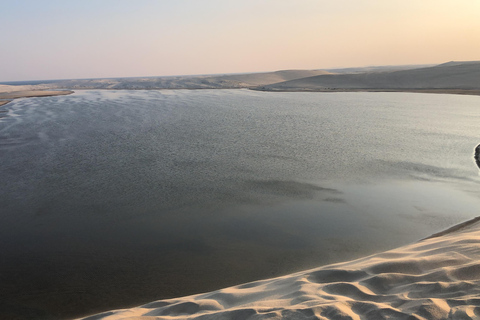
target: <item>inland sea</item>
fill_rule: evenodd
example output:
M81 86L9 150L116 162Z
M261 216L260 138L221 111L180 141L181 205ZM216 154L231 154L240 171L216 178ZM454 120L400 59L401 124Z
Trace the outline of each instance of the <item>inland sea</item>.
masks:
M438 94L398 93L274 93L243 90L115 90L78 91L68 96L19 99L1 107L0 140L0 318L23 319L55 319L82 316L110 309L134 306L154 300L210 291L228 286L290 273L330 263L348 260L411 243L477 215L480 204L480 177L472 154L479 141L480 97Z

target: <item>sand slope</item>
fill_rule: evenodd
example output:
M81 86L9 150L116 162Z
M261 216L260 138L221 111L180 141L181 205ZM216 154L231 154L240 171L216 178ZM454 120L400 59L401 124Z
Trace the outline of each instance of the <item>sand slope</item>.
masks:
M435 66L436 65L429 64L427 65L395 65L379 66L357 67L342 68L330 69L324 69L328 72L334 74L345 74L360 73L383 72L387 72L405 70L416 69Z
M217 77L213 77L210 79L216 79L220 81L226 81L237 82L241 85L246 87L263 85L270 84L298 79L308 77L327 74L331 74L329 72L321 70L285 70L276 72L260 73L242 74L234 75L228 75Z
M258 89L265 90L309 91L320 90L349 89L393 89L397 90L416 89L461 89L476 90L480 89L480 62L451 62L432 67L396 71L341 74L328 74L293 80L275 84L264 86Z
M452 229L437 236L393 250L349 262L334 264L282 277L249 283L212 292L175 299L152 302L136 308L107 312L84 319L200 319L204 320L217 319L391 319L480 319L480 224L477 219L472 222Z

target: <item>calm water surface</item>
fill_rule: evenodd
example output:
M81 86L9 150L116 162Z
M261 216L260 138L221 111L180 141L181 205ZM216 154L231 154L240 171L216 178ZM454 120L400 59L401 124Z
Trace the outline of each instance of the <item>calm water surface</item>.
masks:
M479 143L480 97L402 93L271 93L242 90L166 90L162 91L79 91L70 96L21 99L2 107L4 118L0 119L0 315L39 319L69 318L113 308L126 307L157 299L196 293L357 257L412 242L451 225L478 215L480 200L478 171L472 159L474 147Z

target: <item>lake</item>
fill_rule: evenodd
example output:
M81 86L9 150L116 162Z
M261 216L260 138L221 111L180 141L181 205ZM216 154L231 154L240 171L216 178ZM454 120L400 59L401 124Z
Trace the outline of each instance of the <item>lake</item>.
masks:
M4 318L52 319L79 316L114 308L128 307L154 300L209 291L236 284L285 274L329 263L348 260L416 241L440 230L478 215L480 201L478 169L473 160L473 150L479 142L480 96L403 93L274 93L243 90L198 90L78 91L68 96L19 99L2 107L5 117L0 119L0 314Z

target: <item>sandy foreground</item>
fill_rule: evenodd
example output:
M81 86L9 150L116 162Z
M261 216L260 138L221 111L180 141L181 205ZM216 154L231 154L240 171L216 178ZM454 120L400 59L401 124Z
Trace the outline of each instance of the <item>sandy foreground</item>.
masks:
M174 299L156 301L135 308L111 311L85 318L89 320L98 319L112 320L118 319L323 319L480 319L480 223L477 218L469 222L460 225L421 241L392 250L353 261L329 265L277 278L253 282L207 293Z

